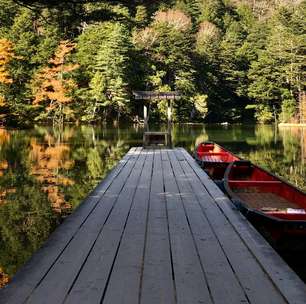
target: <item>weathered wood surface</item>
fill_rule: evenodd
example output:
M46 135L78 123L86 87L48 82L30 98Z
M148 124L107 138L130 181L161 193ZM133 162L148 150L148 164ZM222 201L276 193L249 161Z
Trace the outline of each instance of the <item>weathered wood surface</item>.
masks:
M8 286L0 291L0 303L29 303L38 304L74 303L133 304L137 303L152 304L192 303L223 304L254 303L259 304L277 304L288 303L301 304L306 302L306 287L301 281L245 219L195 162L184 149L164 150L145 150L141 148L132 148L117 166L80 206L50 237L46 243L19 272Z

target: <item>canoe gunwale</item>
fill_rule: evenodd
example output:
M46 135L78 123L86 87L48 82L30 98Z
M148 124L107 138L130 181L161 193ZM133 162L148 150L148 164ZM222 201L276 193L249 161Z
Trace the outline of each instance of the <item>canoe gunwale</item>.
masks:
M306 196L306 193L300 189L299 189L290 183L260 167L255 165L248 161L236 161L238 162L233 162L228 165L224 175L223 184L225 190L228 195L233 203L237 208L240 211L248 218L255 217L260 217L266 222L273 222L282 226L289 229L296 228L306 231L306 220L282 219L257 209L251 207L241 199L238 196L235 192L233 192L229 184L230 180L229 175L234 165L244 164L248 164L253 167L263 171L268 174L280 181L282 183L292 188L302 194Z
M198 152L199 147L203 145L213 145L224 151L224 153L228 153L227 154L240 160L242 160L241 158L223 147L218 144L214 142L209 141L206 141L202 142L197 145L193 154L193 156L196 161L202 168L206 165L210 165L223 164L223 165L232 163L229 161L230 162L219 161L221 162L203 160L203 159L199 157Z

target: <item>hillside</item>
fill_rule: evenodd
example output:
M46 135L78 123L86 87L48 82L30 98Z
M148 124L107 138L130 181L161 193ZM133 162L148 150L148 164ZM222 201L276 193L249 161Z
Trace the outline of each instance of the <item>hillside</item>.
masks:
M257 120L262 123L278 120L285 122L298 120L297 108L299 100L303 94L305 81L303 71L305 60L306 0L226 0L128 1L99 1L95 0L61 1L0 0L0 123L6 125L31 125L37 122L61 123L65 121L92 122L123 119L132 121L141 115L141 104L133 99L132 90L180 90L185 97L174 105L175 121L216 122L225 121L236 122ZM165 119L165 103L157 102L151 105L153 119L161 120Z

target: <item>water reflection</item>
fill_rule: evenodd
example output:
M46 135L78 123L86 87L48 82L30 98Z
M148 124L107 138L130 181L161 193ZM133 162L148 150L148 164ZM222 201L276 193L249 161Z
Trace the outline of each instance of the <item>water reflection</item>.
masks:
M43 126L38 126L31 130L21 131L0 129L0 287L6 284L8 280L41 245L58 224L65 218L109 171L128 150L130 146L141 145L143 130L142 126L133 126L118 128L114 128L86 126L67 126L61 130ZM181 126L175 125L173 129L173 141L175 146L181 146L192 152L198 142L206 140L215 141L236 153L280 175L306 190L305 176L306 130L300 129L277 129L272 126Z

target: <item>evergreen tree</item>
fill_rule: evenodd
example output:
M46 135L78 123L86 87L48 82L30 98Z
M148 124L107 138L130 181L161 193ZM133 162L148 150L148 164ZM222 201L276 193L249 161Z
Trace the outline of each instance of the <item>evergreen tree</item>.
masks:
M117 112L118 116L129 108L128 75L129 77L129 54L131 47L128 30L121 23L115 23L110 26L108 35L105 41L101 44L97 53L96 60L95 73L90 83L91 93L90 91L93 101L93 105L92 116L95 117L98 105L102 105L113 109Z
M286 121L293 119L296 111L297 101L300 92L302 88L302 73L304 57L303 52L305 48L305 35L303 32L304 25L300 22L295 23L296 14L294 10L281 7L277 12L271 21L270 26L269 39L264 50L259 52L258 61L254 61L249 72L249 78L251 81L249 88L249 96L255 99L261 106L257 109L265 109L265 113L275 111L281 114L279 119ZM260 119L260 115L257 110L257 118Z
M12 59L4 68L12 83L1 83L1 118L6 117L6 124L32 124L36 117L46 121L44 107L33 107L34 97L31 78L49 65L49 61L62 39L77 42L77 49L74 59L81 67L75 73L75 81L78 85L73 103L66 107L70 114L68 119L90 121L124 112L130 116L138 114L137 103L130 99L130 91L135 90L180 90L185 97L176 103L174 116L178 119L205 119L209 121L240 120L245 114L254 115L251 111L245 111L245 107L255 109L255 119L265 122L273 120L277 114L282 121L294 120L298 101L304 90L305 34L305 1L231 0L166 0L151 2L147 0L135 1L44 1L24 1L0 0L0 39L6 39L12 42L14 54L23 60ZM165 104L153 105L156 115L165 116ZM23 2L26 6L18 5Z
M200 16L200 20L203 21L207 21L211 22L215 24L220 28L224 29L224 16L226 12L226 7L223 1L224 0L198 0L201 14Z

